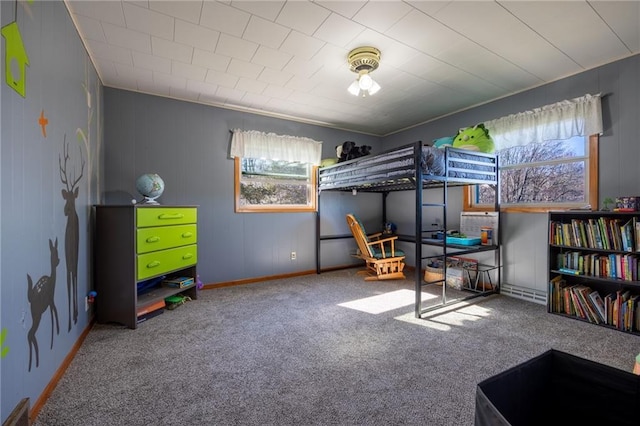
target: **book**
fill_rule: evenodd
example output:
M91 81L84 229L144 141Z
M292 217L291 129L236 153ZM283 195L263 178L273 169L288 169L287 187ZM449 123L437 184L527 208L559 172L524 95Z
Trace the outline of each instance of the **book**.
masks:
M601 320L601 322L606 323L606 319L605 308L604 302L598 291L593 291L587 295L591 301L596 309L596 311Z
M192 277L176 277L174 278L166 279L161 282L165 286L175 288L184 288L189 286L193 284L194 282L194 278Z

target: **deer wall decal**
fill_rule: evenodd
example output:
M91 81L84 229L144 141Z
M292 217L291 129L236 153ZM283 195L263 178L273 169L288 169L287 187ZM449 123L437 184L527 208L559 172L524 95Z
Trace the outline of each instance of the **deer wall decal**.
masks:
M85 162L80 149L81 161L81 169L80 174L76 177L69 177L67 170L67 162L70 158L65 134L63 146L64 161L59 156L60 177L66 188L61 191L63 199L65 200L64 213L67 218L67 223L65 233L65 256L67 275L68 308L69 314L68 330L70 331L72 327L71 321L73 308L73 324L77 323L78 311L77 276L79 235L79 219L76 210L75 200L78 196L79 191L78 184L83 175Z
M28 287L28 298L31 308L32 324L30 329L27 334L27 338L29 346L29 371L31 371L32 361L32 352L35 352L36 368L39 364L39 350L36 335L43 314L49 307L51 316L51 350L53 346L54 321L55 319L56 334L59 334L59 325L58 314L55 302L56 268L60 261L58 253L58 241L56 237L55 243L49 238L51 272L49 276L43 275L34 286L31 276L27 273Z

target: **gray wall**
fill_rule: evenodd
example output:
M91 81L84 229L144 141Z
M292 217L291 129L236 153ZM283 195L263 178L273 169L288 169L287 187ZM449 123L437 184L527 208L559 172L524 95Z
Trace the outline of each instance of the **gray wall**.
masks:
M90 206L96 202L100 164L99 157L100 84L63 2L15 2L1 1L1 27L16 20L29 61L26 71L26 90L24 98L5 83L5 54L8 41L2 37L2 47L0 185L0 326L6 337L2 344L2 350L9 350L0 362L0 418L2 423L22 398L29 397L33 406L89 324L91 312L85 312L84 297L91 288L91 270ZM64 137L69 146L67 168L68 178L81 177L77 185L78 195L75 201L75 210L79 219L78 231L73 239L78 245L65 243L67 219L62 191L64 187L59 168L59 158L64 155ZM29 301L27 273L35 285L41 277L51 275L49 239L58 241L59 264L55 267L56 275L52 301L57 310L59 333L51 314L52 310L40 295ZM73 307L67 289L67 271L77 271L77 290L78 316L74 322ZM29 370L30 349L27 336L32 327L38 347L39 363L36 367L35 352L32 347L32 364ZM78 264L67 266L66 246L78 249ZM38 122L42 111L48 120L45 137ZM31 309L38 306L44 307L39 325ZM86 88L91 94L91 106L88 106Z
M199 204L198 216L199 256L198 272L203 283L215 283L305 271L315 270L315 213L234 213L234 161L229 158L230 130L236 128L312 138L323 143L323 158L335 158L335 146L347 140L355 141L358 145L371 144L373 153L380 150L380 138L198 104L105 88L105 170L104 203L129 203L132 198L141 199L135 188L135 178L141 174L154 171L164 179L166 189L158 201L162 204ZM367 197L354 197L349 194L322 194L319 207L329 213L322 218L323 233L347 233L344 212L362 209ZM347 240L334 243L324 251L323 264L348 264L354 261L347 255L356 243ZM291 251L297 252L297 260L290 260ZM369 213L379 215L379 207Z
M531 90L437 120L384 138L382 143L387 148L420 139L426 141L445 136L453 136L459 128L586 94L603 93L604 134L600 138L599 163L599 200L609 197L628 196L640 193L640 143L637 136L640 132L640 54ZM543 302L547 289L547 214L510 213L502 215L503 256L505 289L516 295L523 294L527 298L534 297ZM414 202L410 197L404 202L391 204L392 208L389 215L396 221L413 225L412 219Z

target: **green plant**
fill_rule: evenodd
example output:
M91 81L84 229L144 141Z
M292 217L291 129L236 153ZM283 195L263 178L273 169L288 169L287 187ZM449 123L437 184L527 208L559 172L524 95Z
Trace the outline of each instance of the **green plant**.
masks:
M602 210L604 211L608 211L610 210L609 206L610 204L614 204L614 200L612 198L608 197L606 197L603 201L603 206Z

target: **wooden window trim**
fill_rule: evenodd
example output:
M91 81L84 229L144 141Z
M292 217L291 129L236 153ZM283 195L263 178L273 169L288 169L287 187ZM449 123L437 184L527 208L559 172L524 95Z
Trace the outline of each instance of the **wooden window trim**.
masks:
M312 166L310 173L310 183L312 190L310 205L265 205L253 206L241 205L240 200L241 174L242 175L241 159L235 156L234 163L234 186L235 212L242 213L286 213L313 212L317 211L317 166Z

